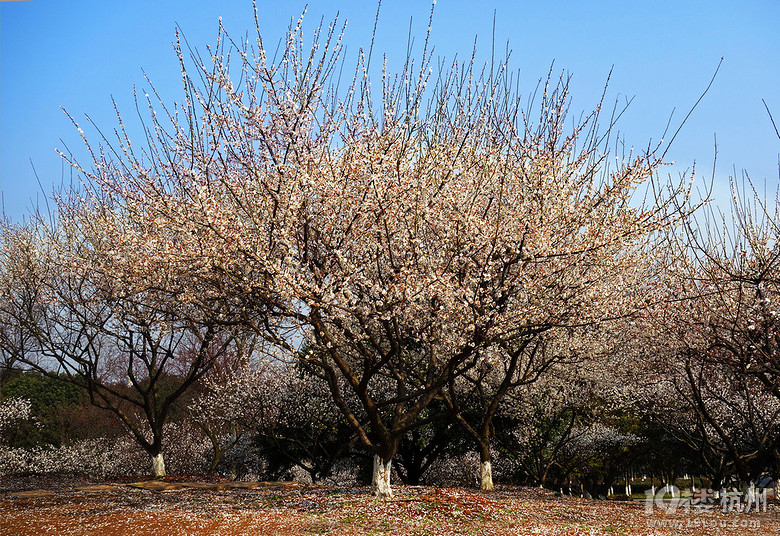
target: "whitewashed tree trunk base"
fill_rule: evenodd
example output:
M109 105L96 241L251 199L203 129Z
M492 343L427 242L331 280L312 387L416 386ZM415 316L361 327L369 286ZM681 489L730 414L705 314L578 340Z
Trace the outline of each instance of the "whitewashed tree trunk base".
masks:
M162 453L152 456L152 473L154 477L162 477L166 476L165 464Z
M391 467L391 461L387 461L387 463L383 463L382 459L379 455L375 455L374 460L372 480L372 493L376 496L382 498L388 498L393 496L393 495L390 483Z
M492 474L492 467L490 461L486 461L481 463L480 468L480 489L483 491L492 491L494 488Z

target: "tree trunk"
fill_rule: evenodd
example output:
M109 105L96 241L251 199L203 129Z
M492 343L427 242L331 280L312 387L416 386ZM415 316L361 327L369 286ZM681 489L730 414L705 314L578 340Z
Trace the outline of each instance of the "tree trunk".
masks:
M152 456L152 475L156 478L166 477L165 465L162 452Z
M218 464L222 457L224 453L220 448L218 444L213 444L213 452L212 459L208 471L208 475L212 476L215 474Z
M213 476L216 470L216 468L223 454L221 447L220 449L219 439L216 434L205 426L200 426L211 443L212 449L212 455L208 471L208 474Z
M380 455L376 454L374 457L372 480L371 488L374 495L380 498L388 498L393 496L390 483L391 467L391 460L384 461Z
M494 487L493 483L491 459L489 448L489 446L486 448L481 444L480 453L480 489L483 491L493 491Z

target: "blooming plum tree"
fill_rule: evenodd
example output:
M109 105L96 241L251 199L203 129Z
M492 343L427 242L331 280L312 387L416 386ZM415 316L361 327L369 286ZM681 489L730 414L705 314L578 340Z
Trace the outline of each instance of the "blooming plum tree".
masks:
M674 392L673 399L694 413L695 435L683 434L687 443L698 445L708 463L720 477L734 471L743 483L755 479L769 464L778 475L778 430L776 426L780 379L777 354L778 330L776 301L780 287L780 256L778 252L778 206L757 191L746 176L741 186L732 181L731 211L724 216L712 210L688 221L678 239L677 261L669 266L668 289L674 298L656 316L666 340L665 348L658 356L667 393Z
M138 280L131 272L118 270L115 265L124 262L116 248L127 247L127 242L112 242L111 232L121 232L100 217L100 211L111 211L105 204L94 211L73 199L71 205L63 201L56 227L33 222L34 228L4 228L2 255L2 315L8 323L30 335L35 344L32 351L23 352L14 346L15 339L6 338L1 341L7 353L15 352L19 361L52 377L70 382L83 388L93 404L114 413L152 459L152 471L155 476L166 475L162 453L163 427L177 401L233 343L232 332L218 325L214 319L177 303L170 293L171 286L163 287L153 273L143 273ZM124 250L123 255L138 258L143 252Z
M234 42L222 27L207 61L192 53L192 65L179 45L185 99L179 106L149 103L147 146L141 151L130 141L120 116L116 138L90 146L93 165L81 167L85 184L74 202L62 204L76 237L99 225L106 248L94 249L93 264L139 293L164 288L159 308L208 311L207 330L191 329L204 350L217 338L215 324L250 326L286 354L314 368L327 383L331 397L374 460L373 489L378 496L390 496L391 461L407 432L453 414L443 401L456 380L488 357L503 361L509 383L516 383L517 362L538 335L554 328L584 326L626 314L636 306L632 284L646 275L645 262L655 234L678 219L680 186L661 187L653 177L662 160L651 150L610 158L615 122L599 127L600 106L568 128L569 77L549 77L540 84L540 97L525 103L514 89L516 81L506 60L482 69L472 61L456 61L435 72L428 35L418 61L410 57L397 75L382 67L378 90L371 90L372 48L360 54L351 83L340 87L341 37L337 21L318 28L307 45L301 19L292 24L281 52L271 60L258 27L255 41ZM634 195L649 185L653 196Z

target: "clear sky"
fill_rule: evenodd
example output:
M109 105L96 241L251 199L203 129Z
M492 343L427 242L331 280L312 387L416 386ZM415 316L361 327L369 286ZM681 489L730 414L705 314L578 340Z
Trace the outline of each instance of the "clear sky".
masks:
M489 56L495 10L497 49L512 49L512 67L520 71L522 92L529 93L552 64L573 74L573 107L586 110L597 103L609 70L614 68L607 100L635 98L619 126L629 144L640 147L661 136L670 114L679 122L707 85L721 57L725 59L714 84L681 133L666 158L676 161L675 172L695 164L705 179L711 175L716 135L718 148L716 177L718 197L723 197L729 176L746 170L753 179L773 190L777 187L780 144L761 100L765 100L780 124L780 3L776 0L677 0L673 1L593 0L439 0L435 7L432 40L438 57L468 56L475 38L483 58ZM111 101L112 95L127 116L133 116L132 87L146 87L142 72L146 72L170 102L179 99L177 62L171 45L177 23L192 46L200 49L214 42L219 16L231 34L241 35L253 28L251 0L30 0L0 2L0 184L5 212L13 219L20 219L41 196L34 168L45 192L72 175L54 149L82 150L78 134L60 107L82 120L86 112L106 131L115 125ZM424 0L384 0L381 11L376 47L397 64L403 59L410 24L419 44L426 31L430 4ZM308 28L337 15L348 20L346 38L348 59L369 43L376 4L369 0L310 0L306 19ZM305 1L257 0L265 43L278 41L292 17L301 14Z

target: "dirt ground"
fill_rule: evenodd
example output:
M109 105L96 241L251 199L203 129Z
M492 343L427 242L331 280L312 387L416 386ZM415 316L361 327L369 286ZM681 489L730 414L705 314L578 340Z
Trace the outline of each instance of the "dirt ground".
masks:
M0 536L42 535L97 535L106 536L161 535L181 536L261 534L286 535L332 534L343 535L373 534L428 535L464 534L479 535L549 534L553 535L606 534L635 535L780 534L780 513L771 506L767 512L724 513L717 509L706 511L679 509L670 515L659 508L648 514L642 502L595 501L556 495L543 490L503 486L489 494L472 489L396 486L393 499L379 500L372 497L367 488L345 489L322 486L302 486L295 483L212 483L169 480L165 482L110 482L92 483L63 479L0 479Z

